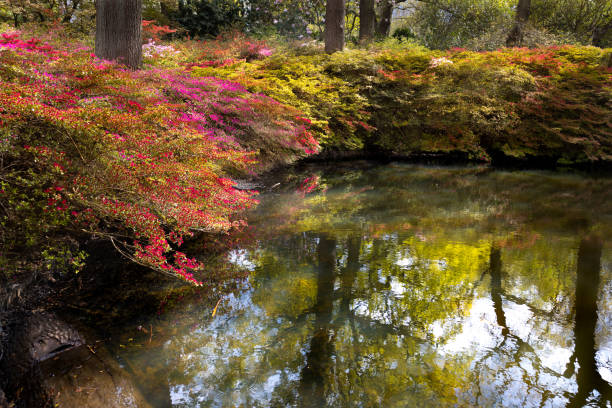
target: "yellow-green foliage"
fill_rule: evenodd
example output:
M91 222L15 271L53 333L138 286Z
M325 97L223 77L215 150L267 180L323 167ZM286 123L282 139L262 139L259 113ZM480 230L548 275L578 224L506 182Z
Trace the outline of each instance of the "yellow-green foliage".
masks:
M263 93L280 102L297 108L312 121L312 129L320 142L327 146L352 149L362 149L364 140L356 135L357 123L361 120L367 120L367 100L355 91L353 84L339 77L330 75L325 69L331 58L326 55L304 56L294 56L289 58L285 55L277 55L267 59L249 62L243 61L225 67L193 67L193 74L199 76L218 76L241 83L251 92Z
M299 50L278 51L273 57L248 62L236 59L229 63L193 67L193 74L199 76L217 76L241 83L250 91L264 93L285 104L298 108L313 124L314 133L324 149L391 153L403 155L427 153L455 154L467 158L489 161L493 158L509 157L523 159L540 158L552 163L605 162L612 160L611 123L610 51L597 48L568 46L533 49L502 49L492 52L472 52L461 49L442 52L409 45L385 44L365 50L350 50L330 56L320 53L305 55Z

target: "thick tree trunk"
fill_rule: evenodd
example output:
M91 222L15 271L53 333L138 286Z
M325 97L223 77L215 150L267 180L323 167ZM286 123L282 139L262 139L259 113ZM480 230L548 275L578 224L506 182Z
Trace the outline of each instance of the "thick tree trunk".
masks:
M506 46L511 47L516 46L521 44L523 39L524 26L528 21L530 13L531 0L519 0L516 13L515 23L508 36L506 42Z
M325 22L325 51L330 54L337 51L342 51L344 47L344 35L345 13L345 0L327 0Z
M141 66L142 52L141 27L142 11L142 0L97 0L96 10L97 14L96 21L95 53L99 58L118 61L133 69L137 69Z
M360 0L359 7L360 26L359 29L359 40L363 42L368 41L374 36L375 25L376 21L376 17L374 5L374 0Z
M394 5L392 0L382 0L380 8L380 19L376 28L376 35L380 37L385 37L389 36L390 32L392 15Z

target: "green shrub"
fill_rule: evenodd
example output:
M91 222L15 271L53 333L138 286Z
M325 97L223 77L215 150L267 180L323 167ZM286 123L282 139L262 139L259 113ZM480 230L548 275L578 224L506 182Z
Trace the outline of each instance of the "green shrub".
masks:
M313 122L314 135L325 150L362 150L404 155L427 153L452 153L473 159L489 161L491 157L536 158L574 162L610 161L610 88L609 51L594 47L558 46L532 49L520 48L483 52L455 49L447 52L435 51L393 40L388 40L360 50L349 50L331 55L313 52L303 55L300 49L292 51L278 51L273 57L250 63L239 62L221 67L193 68L193 74L199 76L216 75L239 82L253 92L261 92L285 104L294 106Z

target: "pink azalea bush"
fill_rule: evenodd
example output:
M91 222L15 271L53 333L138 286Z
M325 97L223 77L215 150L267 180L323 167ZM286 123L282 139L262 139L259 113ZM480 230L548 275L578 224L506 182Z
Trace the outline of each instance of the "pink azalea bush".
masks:
M165 45L156 43L152 38L148 42L143 45L143 57L148 58L163 57L170 56L178 54L178 52L173 46L169 45Z
M202 268L202 264L179 250L184 240L198 231L226 232L245 224L235 215L256 203L254 193L236 190L227 175L257 172L258 160L274 153L298 156L316 151L318 147L298 113L265 96L247 92L241 85L211 77L194 78L183 68L168 69L154 68L133 72L111 62L99 60L86 48L52 46L36 39L27 39L18 32L0 33L0 205L2 252L0 256L0 267L7 272L36 268L81 267L84 254L78 248L78 236L85 235L107 238L123 254L138 263L197 284L195 272Z

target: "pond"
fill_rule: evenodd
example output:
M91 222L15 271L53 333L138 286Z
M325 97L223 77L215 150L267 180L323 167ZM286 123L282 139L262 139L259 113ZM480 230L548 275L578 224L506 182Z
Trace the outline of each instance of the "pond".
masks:
M522 407L610 406L612 375L612 254L610 243L612 220L612 178L538 171L506 171L480 167L434 167L400 164L349 163L331 167L309 166L280 178L260 195L261 205L249 215L249 228L226 256L229 263L249 273L238 289L211 302L189 300L150 320L157 340L135 344L125 337L114 339L117 358L146 392L150 406L203 407L360 407L493 406Z

